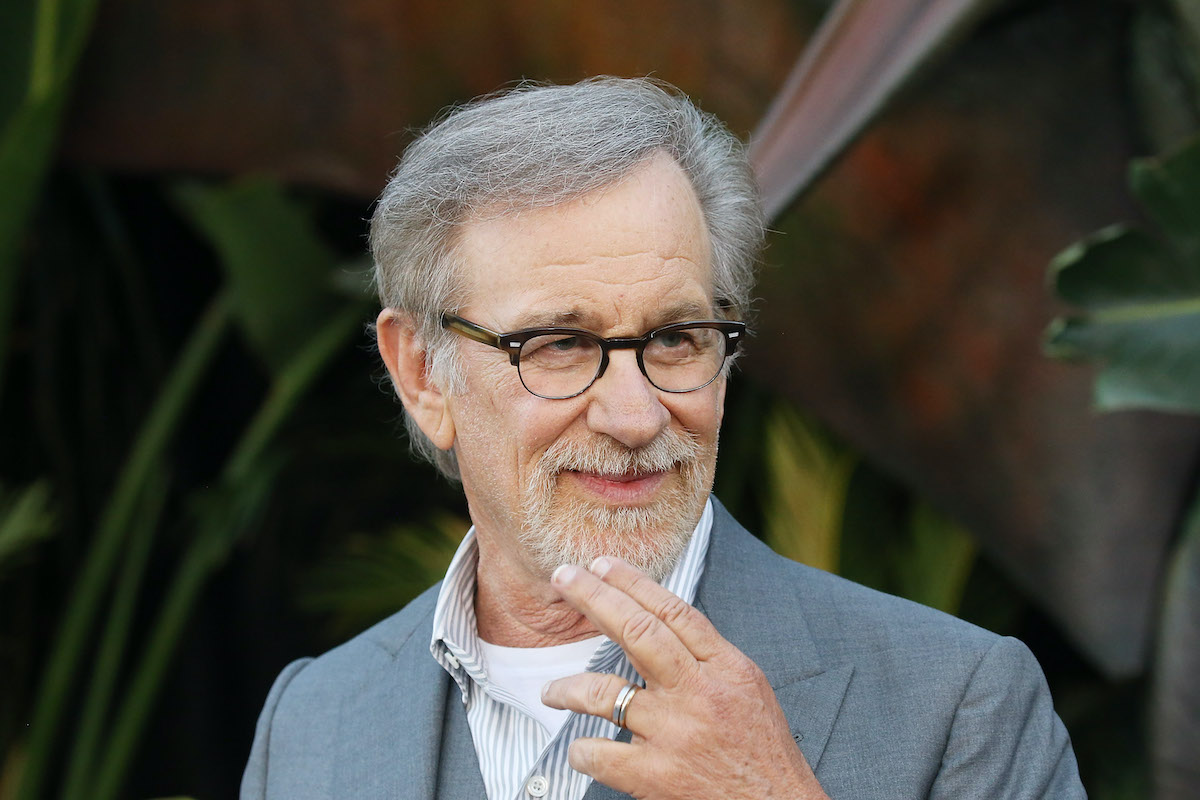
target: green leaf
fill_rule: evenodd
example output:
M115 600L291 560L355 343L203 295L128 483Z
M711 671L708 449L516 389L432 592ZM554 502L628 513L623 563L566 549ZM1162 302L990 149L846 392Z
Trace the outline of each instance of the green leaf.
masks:
M1163 159L1138 159L1131 163L1129 179L1131 190L1151 219L1188 258L1193 257L1200 253L1200 139L1193 139L1191 143Z
M788 406L780 404L769 418L766 425L764 446L768 471L768 493L764 515L764 540L776 551L790 558L830 572L838 572L843 515L850 480L856 459L852 453L835 443Z
M269 446L295 406L353 334L361 329L361 315L357 304L343 304L342 308L319 328L306 333L299 348L274 378L272 387L227 460L216 487L194 496L190 508L195 524L195 534L169 585L166 597L159 606L156 621L113 720L88 798L108 800L117 796L184 628L207 579L224 561L237 539L256 524L284 462Z
M35 12L36 3L29 0L8 0L0 5L0 127L4 126L28 95Z
M16 45L15 52L25 54L26 65L0 73L5 88L0 94L0 106L4 113L0 126L0 392L3 388L3 373L12 314L15 305L20 265L19 252L20 240L54 152L60 119L70 90L71 76L92 26L97 0L40 0L29 8L22 7L0 14L0 48L13 37L28 36L31 43ZM14 57L10 53L0 63L9 67ZM9 23L16 25L11 30L4 27Z
M1191 136L1200 126L1200 98L1197 94L1197 42L1186 24L1184 8L1192 7L1191 16L1195 16L1195 0L1166 0L1166 3L1139 3L1133 11L1129 41L1129 80L1139 123L1156 151L1172 149ZM1174 11L1163 7L1172 2L1178 7Z
M1155 797L1161 800L1181 800L1193 797L1200 782L1200 763L1196 757L1200 750L1200 686L1195 678L1200 674L1200 495L1197 495L1186 524L1183 537L1173 557L1167 577L1151 705L1153 737L1152 750L1152 770L1156 787Z
M1051 277L1054 288L1061 299L1084 310L1092 311L1146 304L1169 303L1182 298L1200 296L1200 270L1180 257L1178 253L1142 229L1125 226L1112 226L1096 233L1064 251L1051 262Z
M336 259L319 238L306 214L275 182L254 177L222 187L188 184L177 187L173 195L198 230L208 239L218 253L233 300L234 313L254 349L272 371L279 371L307 339L307 332L321 323L338 302L331 288Z
M110 703L129 644L144 576L167 497L169 482L166 471L160 464L147 478L136 514L131 521L127 546L123 554L123 563L118 576L96 656L91 663L90 682L85 702L72 727L74 744L70 757L65 765L66 773L61 797L65 800L81 799L90 797L91 781L95 768L95 754L103 739L104 729L110 710Z
M958 612L964 590L976 557L977 545L968 532L950 518L939 513L925 502L919 502L910 517L909 531L895 564L899 595L951 614Z
M1131 167L1132 189L1165 233L1163 241L1138 228L1115 226L1099 232L1061 253L1050 265L1051 282L1060 297L1083 312L1055 320L1047 332L1046 350L1051 357L1092 360L1103 366L1094 386L1094 402L1102 410L1143 408L1167 411L1200 411L1200 139L1163 161L1142 160Z
M136 516L139 498L161 462L161 456L170 441L229 324L228 300L222 295L213 300L195 328L161 389L133 444L101 514L81 570L77 578L45 666L36 697L28 742L28 757L17 797L21 800L31 800L42 797L42 786L53 759L57 756L56 741L71 689L83 664L83 652L106 589L111 583L116 563Z
M303 588L299 603L308 612L328 619L331 639L339 639L370 626L402 607L443 576L470 522L449 514L442 514L423 524L399 525L381 535L360 534L349 538L342 551L322 560L301 582Z
M11 494L0 492L0 573L11 559L37 542L49 537L54 531L54 516L50 508L50 486L44 481L40 481Z

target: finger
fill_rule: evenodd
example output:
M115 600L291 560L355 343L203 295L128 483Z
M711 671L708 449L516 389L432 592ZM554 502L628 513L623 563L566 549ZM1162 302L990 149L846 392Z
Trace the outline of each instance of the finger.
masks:
M668 590L664 588L647 575L618 557L603 556L596 559L588 570L609 585L619 589L666 624L697 659L708 660L720 654L728 643L702 613Z
M647 754L640 746L596 738L578 738L569 746L568 761L571 767L577 771L588 775L617 791L633 795L651 783L647 779L645 764Z
M637 671L647 680L648 684L673 688L699 668L696 660L677 636L664 623L621 590L609 585L582 568L572 565L562 565L552 574L551 583L569 604L585 616L602 632L622 648Z
M584 673L548 682L542 690L542 702L551 708L566 709L603 718L615 723L616 704L621 692L629 683L619 676L607 674ZM636 733L644 734L656 727L652 710L653 700L649 694L639 690L626 703L625 727Z

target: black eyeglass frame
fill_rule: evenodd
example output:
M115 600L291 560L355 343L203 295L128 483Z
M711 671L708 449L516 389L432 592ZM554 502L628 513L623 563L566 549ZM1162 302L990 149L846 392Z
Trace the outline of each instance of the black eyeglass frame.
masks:
M507 354L512 365L518 368L518 375L528 392L544 399L569 399L583 394L604 374L609 363L609 351L616 349L635 349L638 368L651 384L661 391L681 394L699 390L710 384L721 374L725 363L736 351L739 343L746 333L747 327L745 322L722 320L699 320L674 323L654 329L639 337L624 337L606 338L588 330L568 327L544 327L528 328L501 334L449 312L442 312L440 322L442 327L474 341L493 347ZM578 336L589 339L600 346L602 354L598 369L586 386L578 392L569 395L549 397L535 392L526 385L519 368L521 349L525 342L538 336L555 334ZM659 386L647 372L643 359L644 349L654 337L668 332L691 328L706 328L718 330L724 335L725 347L722 363L710 379L699 386L684 390L667 389Z

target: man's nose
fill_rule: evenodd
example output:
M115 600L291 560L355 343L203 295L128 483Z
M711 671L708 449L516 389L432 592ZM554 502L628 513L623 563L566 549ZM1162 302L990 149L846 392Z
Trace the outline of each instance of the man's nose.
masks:
M617 350L610 353L609 363L604 373L588 391L589 401L586 419L590 430L608 435L630 448L642 447L654 440L669 424L670 412L660 401L658 392L639 369L635 352L631 350Z

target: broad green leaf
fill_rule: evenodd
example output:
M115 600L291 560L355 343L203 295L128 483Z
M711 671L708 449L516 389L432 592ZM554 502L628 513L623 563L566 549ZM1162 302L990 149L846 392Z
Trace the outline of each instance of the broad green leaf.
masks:
M1200 255L1200 137L1164 159L1138 159L1131 163L1129 178L1131 190L1151 219L1163 231L1187 259Z
M1169 411L1200 411L1200 232L1200 138L1166 160L1136 162L1131 171L1132 188L1167 236L1161 241L1144 230L1123 226L1110 227L1065 250L1050 266L1052 284L1061 298L1077 307L1080 312L1054 321L1047 333L1047 351L1052 357L1093 360L1102 366L1094 388L1094 402L1102 410L1142 408Z
M191 220L216 249L229 285L236 315L252 346L273 372L283 367L337 304L331 285L337 260L319 238L305 212L272 181L254 177L221 188L188 183L177 188L174 195Z
M1097 359L1105 365L1094 383L1094 399L1098 409L1109 410L1142 408L1169 411L1200 411L1200 299L1188 305L1179 304L1169 316L1141 316L1095 315L1089 318L1066 320L1052 330L1049 347L1054 356Z
M1180 257L1178 253L1143 230L1126 226L1111 226L1060 253L1051 263L1051 278L1059 298L1082 310L1095 312L1110 308L1132 308L1139 304L1171 303L1181 298L1200 296L1200 270Z
M1183 538L1173 557L1167 578L1160 629L1151 707L1153 735L1152 769L1158 800L1182 800L1194 797L1200 782L1200 688L1196 681L1200 671L1200 496L1197 497L1185 526Z

